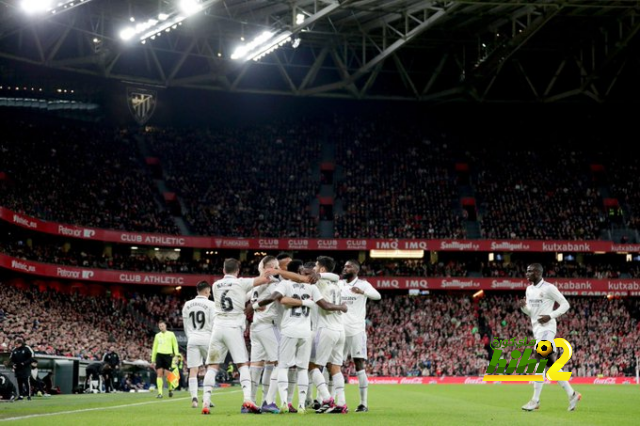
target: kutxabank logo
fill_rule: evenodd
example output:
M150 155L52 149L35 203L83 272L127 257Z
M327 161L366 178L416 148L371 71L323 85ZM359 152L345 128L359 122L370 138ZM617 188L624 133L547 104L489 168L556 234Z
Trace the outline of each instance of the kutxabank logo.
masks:
M498 349L494 348L494 352L487 370L487 374L483 377L483 381L545 381L544 373L548 360L546 357L552 353L551 342L545 341L541 341L536 346L535 351L531 348L527 348L522 352L515 348L510 354L511 360L507 363L507 359L500 359L503 351ZM548 368L546 376L550 381L566 381L570 379L572 373L559 371L569 360L572 356L573 351L571 344L566 340L561 338L554 339L555 348L564 348L563 354ZM535 355L536 351L541 356L546 356L538 360ZM535 371L536 375L531 375Z

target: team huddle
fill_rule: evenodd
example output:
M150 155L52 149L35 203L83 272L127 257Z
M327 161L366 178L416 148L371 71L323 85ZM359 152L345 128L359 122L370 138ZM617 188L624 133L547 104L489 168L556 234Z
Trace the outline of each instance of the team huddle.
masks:
M203 281L197 285L198 296L186 303L182 311L185 332L187 336L187 365L190 371L189 388L194 409L199 406L197 373L199 366L206 365L206 372L203 383L202 414L209 414L212 407L211 395L220 366L229 355L238 368L243 395L242 413L307 413L312 409L317 413L343 414L348 412L345 395L345 380L340 368L349 355L355 362L360 391L360 402L356 412L368 411L367 395L368 383L365 368L367 356L367 338L365 329L366 299L379 300L382 296L366 281L358 279L360 264L354 260L346 262L343 271L343 279L333 272L336 264L333 258L321 255L315 262L304 263L285 254L277 257L267 256L259 264L260 276L253 278L239 278L240 260L226 259L224 263L224 277L211 285ZM247 314L254 316L250 329L251 352L249 358L244 337ZM258 407L256 399L259 384L262 383L262 404ZM294 408L293 401L296 386L298 395L298 406ZM315 386L317 395L314 401L309 385ZM278 395L281 403L275 404Z

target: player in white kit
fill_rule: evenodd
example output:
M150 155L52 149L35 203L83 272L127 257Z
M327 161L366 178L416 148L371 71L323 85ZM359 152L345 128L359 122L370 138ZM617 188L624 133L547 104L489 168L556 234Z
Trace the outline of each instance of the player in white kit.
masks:
M279 273L284 279L278 284L269 298L254 304L254 309L277 300L285 307L281 323L281 337L278 362L278 386L281 402L280 412L288 412L289 408L287 403L289 381L288 376L289 367L297 367L298 372L297 379L299 402L297 412L302 414L306 413L305 402L309 384L308 369L311 347L311 340L310 307L316 304L321 308L328 311L340 311L345 312L347 309L345 305L335 305L325 300L316 286L305 284L305 282L314 282L326 275L314 276L303 276L290 271L299 269L300 263L294 260L288 266L289 271L265 271L265 273ZM274 404L274 401L266 400L269 405ZM294 279L299 282L289 280Z
M187 366L189 369L189 376L188 387L191 395L193 408L198 408L198 384L197 375L199 367L205 364L205 359L207 355L213 324L215 314L214 309L214 302L208 299L211 293L211 288L208 282L201 280L196 287L198 295L193 299L186 302L182 311L184 331L188 340L187 347Z
M348 260L343 268L342 295L342 302L348 306L349 310L343 317L345 333L344 360L351 356L356 366L356 372L359 384L360 402L355 412L368 412L368 379L366 374L365 365L367 358L367 340L365 320L366 316L366 306L367 300L381 300L381 295L369 282L359 279L360 263L355 260Z
M527 280L531 283L526 290L526 298L519 301L518 305L522 311L530 317L534 336L537 341L546 340L552 343L554 352L548 356L549 361L547 365L547 369L556 361L555 344L553 343L557 329L556 319L568 311L570 306L566 299L554 285L543 279L543 266L537 262L527 266L526 274ZM581 394L574 391L568 381L557 381L567 394L569 401L568 411L574 411L581 398ZM539 400L544 382L535 381L533 398L521 408L529 412L540 408ZM558 309L554 310L554 303L559 303ZM540 355L536 353L536 358L541 359Z
M258 387L262 376L263 391L262 400L262 408L266 407L266 396L270 389L271 378L274 367L277 362L280 337L279 325L282 312L282 306L273 303L256 310L253 314L253 320L250 327L251 353L250 371L252 384L252 399L255 404ZM272 276L269 284L253 288L249 293L251 304L265 298L270 295L275 287L279 282L278 278ZM273 256L265 256L260 263L258 269L261 275L265 268L275 268L280 262Z
M251 381L244 335L246 320L245 311L246 295L252 288L269 282L269 278L265 274L255 278L237 278L240 271L240 260L229 258L224 261L223 271L225 275L222 279L215 282L212 287L215 309L215 319L207 356L207 371L204 379L203 414L210 414L209 406L211 395L211 390L215 385L215 379L219 369L219 364L223 363L229 352L240 373L240 383L243 391L244 401L241 412L259 414L260 410L251 399Z
M312 352L309 367L310 376L317 389L322 404L315 412L320 413L348 413L344 392L345 382L341 370L343 362L343 350L345 342L345 335L341 312L318 309L316 330L313 334ZM325 300L337 305L341 305L341 289L338 283L340 277L332 273L335 268L335 260L327 256L319 256L314 267L315 272L322 273L323 278L317 281L316 286ZM322 369L327 368L333 381L336 394L336 402L330 395Z

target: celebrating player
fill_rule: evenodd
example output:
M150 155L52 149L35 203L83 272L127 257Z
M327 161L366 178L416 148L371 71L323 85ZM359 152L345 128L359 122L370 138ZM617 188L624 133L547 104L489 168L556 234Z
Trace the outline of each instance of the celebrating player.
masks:
M554 352L549 355L548 369L556 360L554 339L556 334L556 319L568 311L571 307L565 298L554 285L543 279L543 266L537 262L527 266L526 274L527 280L531 283L526 290L526 299L519 301L518 305L523 313L530 315L534 337L538 342L545 340L552 343ZM534 381L534 391L532 399L522 407L523 410L532 411L540 408L539 400L544 381ZM569 404L568 411L574 411L581 398L581 394L574 391L568 381L558 381L569 397ZM554 310L554 305L557 301L559 305L558 309ZM543 358L536 353L536 359Z
M270 304L255 311L250 329L251 349L251 358L250 370L252 385L252 399L255 404L256 395L261 376L263 385L262 405L261 409L264 411L267 405L265 396L269 393L272 373L278 358L278 350L280 338L279 324L282 310L279 304ZM270 284L257 287L251 290L251 304L270 295L280 280L272 275ZM261 274L265 268L275 268L279 262L274 256L265 256L261 261L258 268ZM272 390L274 396L277 389Z
M213 284L213 295L216 314L207 357L207 371L204 379L203 414L210 414L209 408L211 397L211 390L215 385L215 380L219 369L219 365L225 361L226 355L230 353L234 363L238 366L240 377L240 383L243 391L244 401L241 412L260 414L260 410L251 399L251 379L248 365L248 357L244 339L244 331L246 323L245 307L246 295L253 287L268 283L270 279L265 274L255 278L237 278L240 271L240 260L229 258L224 261L223 269L224 277Z
M343 318L345 334L344 361L350 355L355 364L360 393L360 402L355 412L368 412L368 380L365 368L365 364L367 357L367 339L365 322L366 314L366 304L368 299L375 300L381 300L381 295L369 282L359 279L360 263L355 260L348 260L343 268L342 295L342 301L350 308Z
M189 377L188 386L192 401L192 408L198 408L198 381L197 376L199 367L203 365L208 352L209 342L211 337L215 312L215 306L213 301L209 300L211 289L209 283L205 281L200 281L196 287L198 295L193 299L186 302L182 311L184 330L188 340L187 347L187 366L189 370Z
M297 412L302 414L306 413L305 402L309 384L308 368L311 350L311 340L310 307L316 304L321 308L328 311L347 311L346 305L336 305L324 300L317 287L304 284L304 282L316 282L319 277L315 276L305 276L291 272L299 270L300 262L293 261L288 264L288 271L280 271L266 270L266 274L278 272L284 279L278 284L270 297L259 302L253 306L254 309L270 303L274 300L278 300L286 309L283 315L281 325L281 338L278 363L278 385L281 403L280 412L288 412L288 371L290 367L297 367L298 373L297 378L299 401ZM267 400L268 405L275 402ZM324 274L319 278L324 278Z

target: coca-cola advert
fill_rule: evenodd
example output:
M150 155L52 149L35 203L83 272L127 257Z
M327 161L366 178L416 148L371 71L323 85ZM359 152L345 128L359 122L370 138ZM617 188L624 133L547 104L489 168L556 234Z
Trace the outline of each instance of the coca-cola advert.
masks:
M483 377L459 376L461 377L368 377L369 384L378 384L395 385L406 384L423 385L446 384L483 385L496 384L525 384L529 385L534 382L522 381L500 382L493 382L483 381ZM579 384L610 385L623 385L638 384L635 377L572 377L570 381L572 385ZM357 377L349 377L349 384L357 385L359 383ZM545 380L545 384L556 384L558 383Z

